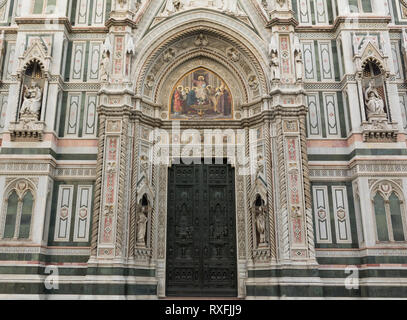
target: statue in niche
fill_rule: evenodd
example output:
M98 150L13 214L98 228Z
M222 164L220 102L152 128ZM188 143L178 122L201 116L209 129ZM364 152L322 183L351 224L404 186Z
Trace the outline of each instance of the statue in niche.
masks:
M148 216L148 206L144 206L140 205L138 207L137 222L136 220L137 226L137 246L145 247L146 246L146 242L145 240L147 228Z
M373 87L373 83L372 80L369 84L369 86L366 90L365 95L367 109L367 116L370 121L372 117L377 116L381 116L385 115L383 98L381 98L376 88Z
M266 226L266 222L265 207L266 206L262 205L260 206L256 206L256 229L259 236L259 247L266 245L265 236Z
M35 82L32 82L30 87L26 86L24 86L24 98L20 113L20 117L29 116L35 116L38 121L40 114L42 98L42 90L39 85Z
M280 78L280 67L279 60L277 52L272 52L271 55L270 63L271 69L272 79L275 80L279 80Z
M301 45L299 39L297 35L295 35L294 38L294 46L293 44L294 50L295 67L296 73L296 79L299 81L301 81L303 77L303 62Z
M109 81L110 71L110 59L107 52L103 52L102 57L102 59L100 65L100 77L101 81L105 82Z
M271 69L272 79L276 80L280 79L280 66L278 54L278 42L275 33L271 38L271 40L269 46L270 65Z

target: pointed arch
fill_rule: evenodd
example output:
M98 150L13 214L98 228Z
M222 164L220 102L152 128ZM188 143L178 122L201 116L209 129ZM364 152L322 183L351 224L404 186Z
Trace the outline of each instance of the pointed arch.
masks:
M387 180L381 180L374 183L371 189L371 195L370 195L372 203L374 220L376 225L376 237L377 241L387 242L406 241L407 229L407 218L404 197L402 189L398 184L393 181Z
M6 186L4 194L3 204L0 233L0 239L11 240L28 240L31 238L32 230L32 222L34 211L36 189L31 181L27 179L17 179L12 181Z
M179 16L170 29L164 32L159 32L167 26L167 21L144 36L145 42L142 49L147 53L134 61L135 68L132 73L136 80L134 90L138 96L143 96L144 88L149 86L153 92L151 100L156 103L162 102L158 99L157 90L165 77L182 64L194 59L211 60L229 70L235 75L239 87L244 91L251 91L247 80L250 75L244 74L239 68L239 64L234 62L228 57L226 52L215 52L207 42L194 44L187 50L169 51L171 45L182 39L201 35L212 36L227 43L229 48L236 48L243 54L242 61L252 68L252 72L259 84L259 96L265 95L269 88L267 77L268 59L265 50L260 52L257 48L265 48L265 42L252 30L248 30L242 25L242 32L237 32L232 28L237 28L236 22L221 25L218 20L210 18L215 13L210 13L205 19L198 15L194 17L195 13L186 19ZM250 98L246 93L243 97L245 103L249 102Z

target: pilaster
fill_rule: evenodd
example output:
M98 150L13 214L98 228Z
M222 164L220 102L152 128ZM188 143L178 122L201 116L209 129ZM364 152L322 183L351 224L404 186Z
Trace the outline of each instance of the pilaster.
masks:
M283 264L316 264L315 255L314 236L311 207L311 200L306 138L306 120L307 108L305 102L305 94L303 82L303 55L301 46L295 29L298 24L294 17L290 1L276 1L270 14L271 20L268 25L271 29L272 35L269 51L277 54L280 70L276 74L280 77L272 76L270 109L272 110L272 125L276 131L275 141L277 152L275 170L278 182L278 208L275 231L278 236L278 242L280 247L278 261ZM273 62L273 67L277 64Z
M110 17L106 24L109 30L103 45L103 57L101 63L101 73L102 85L99 94L99 145L94 210L94 217L92 243L92 255L91 260L96 259L101 262L123 263L128 256L128 235L126 228L131 221L128 212L132 209L127 188L130 184L131 175L127 172L130 167L131 158L128 152L132 135L130 123L130 110L133 104L132 85L130 79L132 60L134 53L133 31L136 26L133 22L134 15L131 9L131 3L127 1L113 1Z

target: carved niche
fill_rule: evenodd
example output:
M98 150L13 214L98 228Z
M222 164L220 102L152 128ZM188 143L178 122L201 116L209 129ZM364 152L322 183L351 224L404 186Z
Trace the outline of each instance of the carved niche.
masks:
M397 133L398 135L397 123L391 122L391 115L388 101L387 84L390 74L387 62L386 46L383 35L380 35L381 42L378 37L366 36L365 38L353 35L353 39L354 61L357 71L356 77L358 82L360 98L363 104L361 110L364 121L362 123L362 131L365 142L392 142L397 141Z
M10 133L12 141L19 140L27 141L32 140L42 140L45 124L41 118L43 104L43 100L46 99L46 93L48 86L49 70L51 59L48 48L41 39L37 38L32 41L30 45L19 58L19 64L17 74L20 81L20 90L17 109L17 121L10 124Z

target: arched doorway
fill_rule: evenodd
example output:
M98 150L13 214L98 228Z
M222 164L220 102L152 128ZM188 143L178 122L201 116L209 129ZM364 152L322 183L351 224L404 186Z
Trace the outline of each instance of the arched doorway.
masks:
M246 296L245 281L247 277L247 265L251 255L252 221L246 217L251 214L250 205L246 199L246 193L251 191L245 188L250 184L250 175L244 173L248 164L239 158L248 159L257 152L262 153L262 158L267 158L264 141L257 144L255 150L250 151L246 136L254 125L257 137L269 136L270 123L243 123L243 118L260 113L265 105L264 97L268 90L266 57L258 49L262 40L250 30L241 33L242 23L228 19L222 26L211 21L211 17L204 18L188 16L188 22L181 16L174 16L173 26L170 30L165 29L165 24L157 24L151 32L158 38L150 37L144 43L146 55L137 57L134 73L136 80L134 90L139 97L136 103L136 109L143 115L159 118L158 122L151 123L151 127L144 131L158 129L155 147L162 146L161 152L154 152L151 179L152 188L156 188L158 200L152 211L152 256L155 264L158 283L158 296ZM169 180L173 170L178 170L178 166L162 160L157 166L157 159L168 153L169 157L175 157L172 152L185 152L184 147L193 149L193 157L208 157L204 147L206 131L211 131L214 136L213 148L208 153L219 158L228 158L236 170L233 180L234 187L232 194L234 206L233 217L233 246L233 275L223 287L227 289L205 286L202 259L197 262L199 271L196 277L200 283L188 291L184 284L194 279L193 267L174 276L174 263L171 265L171 255L175 249L171 247L171 236L175 237L175 223L171 226L171 214L193 210L186 205L172 208L171 191L174 187ZM215 94L210 94L207 100L201 93L187 97L194 85L198 89L202 83L211 89L215 89ZM186 279L181 285L171 286L171 278ZM178 235L185 239L188 235L188 223L184 223L185 230ZM269 257L269 248L262 249L258 256ZM140 120L141 138L143 135L144 120ZM166 37L157 37L164 28ZM189 255L188 250L184 248L180 254ZM185 260L180 259L180 268L185 265ZM223 95L223 101L212 99ZM211 230L205 229L204 233L209 234ZM218 156L219 149L223 151L222 155ZM205 170L204 165L196 170ZM189 131L196 132L189 137ZM221 94L216 95L218 87ZM201 139L195 140L195 136Z

